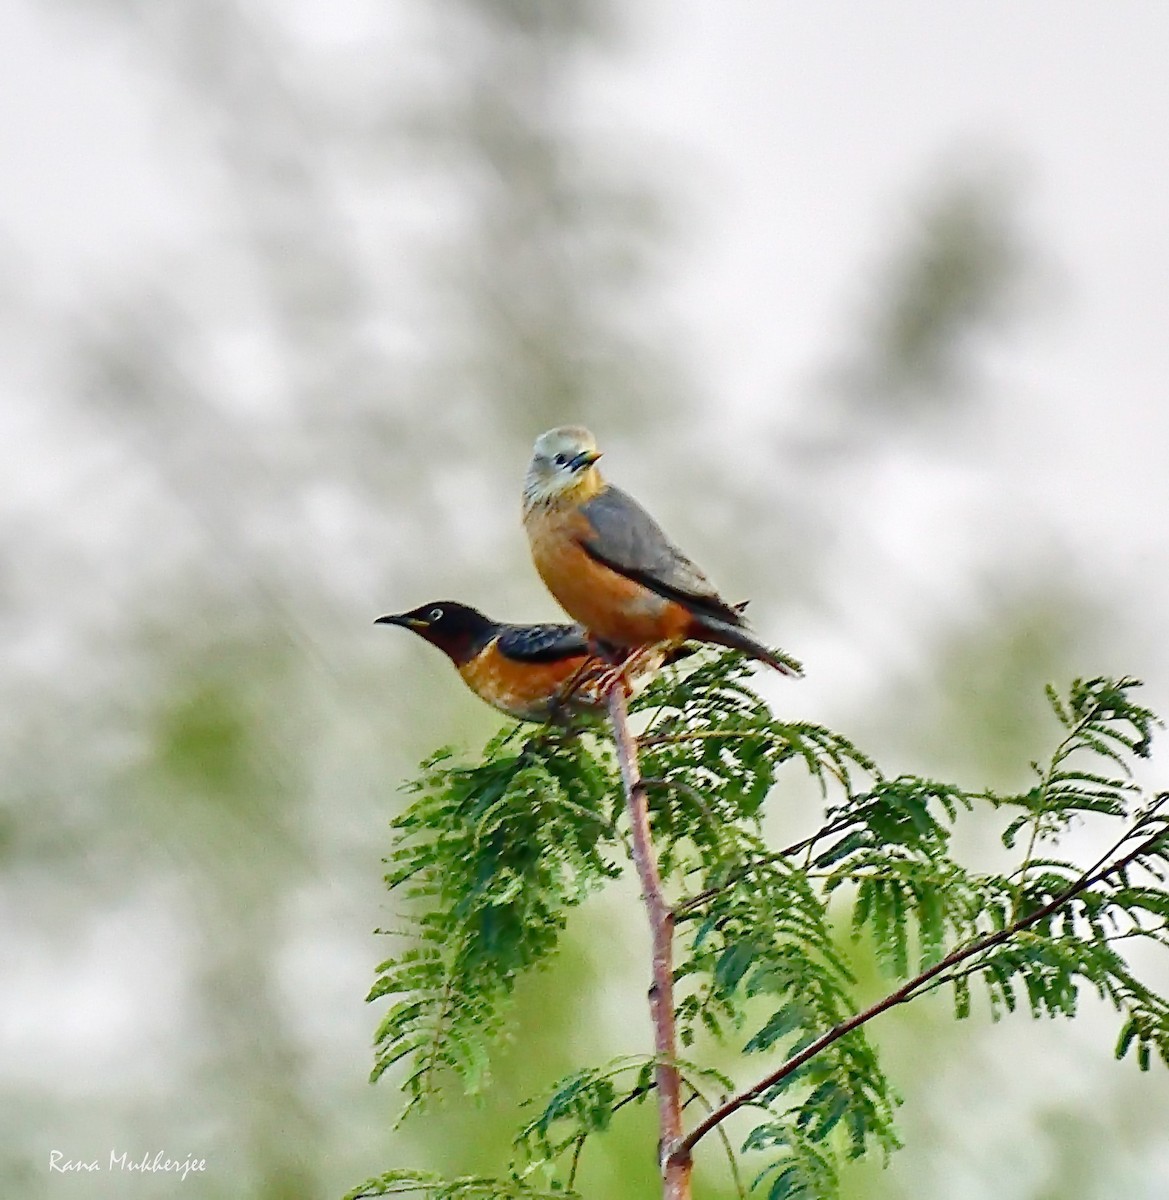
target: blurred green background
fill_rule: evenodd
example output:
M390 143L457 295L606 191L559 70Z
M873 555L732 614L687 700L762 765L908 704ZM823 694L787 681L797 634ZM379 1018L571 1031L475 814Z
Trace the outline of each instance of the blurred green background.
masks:
M0 630L4 786L0 794L0 1195L18 1197L327 1199L383 1168L500 1169L522 1098L573 1066L647 1046L644 937L631 888L598 898L576 918L556 970L527 982L489 1106L458 1105L395 1133L393 1081L366 1084L376 1009L363 1003L392 913L379 868L401 780L440 742L474 746L497 725L429 648L371 623L379 613L449 596L517 621L556 616L531 569L518 519L518 485L534 435L554 423L585 421L599 434L610 475L639 496L733 597L751 596L754 625L807 663L806 682L758 681L777 709L834 724L894 768L1009 788L1053 745L1041 685L1099 672L1145 676L1152 706L1166 712L1169 251L1163 208L1169 177L1169 7L1136 3L800 5L518 0L11 0L0 9ZM1113 1023L1090 1002L1074 1026L949 1021L944 1000L884 1018L872 1031L905 1098L902 1153L849 1174L851 1194L869 1200L1115 1200L1169 1192L1169 1080L1112 1062ZM584 1157L584 1193L613 1200L653 1195L653 1121L637 1108ZM50 1173L50 1151L107 1164L110 1150L207 1159L189 1178ZM806 833L816 814L775 796L776 837ZM728 1196L717 1152L707 1151L698 1195Z

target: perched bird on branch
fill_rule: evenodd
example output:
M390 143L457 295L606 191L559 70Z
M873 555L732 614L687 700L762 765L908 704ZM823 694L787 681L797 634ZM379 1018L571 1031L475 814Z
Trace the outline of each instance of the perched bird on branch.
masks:
M786 674L802 674L799 663L766 647L750 630L740 609L721 598L707 576L672 543L653 519L634 499L604 481L595 464L601 456L592 433L580 426L568 426L547 431L537 439L524 484L523 517L537 571L560 605L598 641L609 647L624 648L697 641L732 647Z
M469 689L504 714L520 720L566 724L577 718L603 715L607 688L614 682L611 667L591 652L586 635L579 626L567 624L507 624L494 621L472 607L452 601L434 601L407 612L379 617L376 622L406 627L446 653ZM628 683L635 689L646 685L666 661L673 661L687 652L663 646L644 652L629 667Z

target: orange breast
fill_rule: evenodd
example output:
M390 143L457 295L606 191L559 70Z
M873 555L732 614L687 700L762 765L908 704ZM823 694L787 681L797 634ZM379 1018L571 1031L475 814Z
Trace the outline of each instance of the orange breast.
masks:
M607 663L587 656L577 656L549 663L525 663L512 660L499 653L496 642L492 641L475 659L457 669L472 691L495 708L516 719L541 722L555 718L593 716L604 713L608 700L606 689L611 680ZM666 655L665 646L636 651L635 659L623 673L633 695L639 694L661 669ZM564 695L571 683L571 695Z
M679 604L595 561L582 548L581 539L589 536L592 528L574 506L565 508L537 507L524 516L534 563L547 587L566 612L595 636L614 645L633 646L686 638L692 622L691 614Z
M521 720L543 721L552 716L555 702L566 685L581 667L586 657L582 655L546 663L529 663L512 660L499 653L496 641L492 641L478 656L458 668L460 674L471 689L485 701L504 713Z

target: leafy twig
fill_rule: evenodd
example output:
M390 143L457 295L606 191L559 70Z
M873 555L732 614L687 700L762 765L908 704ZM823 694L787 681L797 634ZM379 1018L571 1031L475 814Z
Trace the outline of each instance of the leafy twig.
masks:
M783 1063L779 1068L729 1099L711 1113L677 1144L673 1153L688 1162L696 1144L740 1108L753 1102L841 1038L897 1005L911 1001L933 979L977 954L1001 944L1049 916L1089 887L1121 872L1167 837L1165 829L1160 829L1126 855L1103 868L1099 861L1070 886L1043 906L1015 920L1004 928L985 935L953 950L950 954L868 1008L839 1024Z
M746 864L740 869L731 874L723 883L709 887L677 904L674 909L674 917L676 922L686 918L696 909L721 894L740 881L757 867L780 861L808 849L821 839L843 831L856 824L858 819L854 813L825 825L811 835L778 851ZM646 780L647 784L660 782L655 780Z

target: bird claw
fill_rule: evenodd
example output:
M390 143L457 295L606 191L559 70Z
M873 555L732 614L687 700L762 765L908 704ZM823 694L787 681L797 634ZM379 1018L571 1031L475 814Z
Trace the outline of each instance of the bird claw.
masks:
M623 651L590 638L589 643L590 654L568 681L564 684L554 702L554 711L563 711L574 694L587 685L592 696L605 700L619 681L625 687L627 695L632 694L632 688L628 676L630 671L637 666L643 655L643 648L636 648L630 651Z
M624 653L618 661L612 662L610 666L597 677L596 686L599 695L608 697L619 684L623 687L627 698L633 695L632 676L642 666L647 654L647 647L638 647Z

